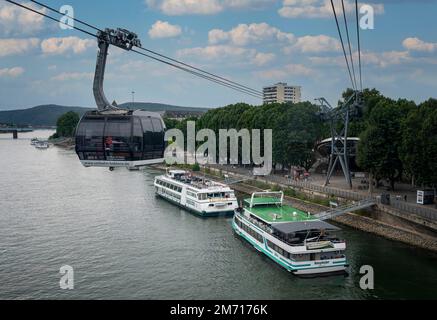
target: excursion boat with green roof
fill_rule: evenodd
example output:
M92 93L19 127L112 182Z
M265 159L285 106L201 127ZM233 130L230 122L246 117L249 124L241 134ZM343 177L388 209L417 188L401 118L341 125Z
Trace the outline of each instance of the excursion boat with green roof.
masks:
M345 241L338 238L332 234L340 228L315 218L306 213L284 204L284 192L261 192L252 194L252 198L244 200L244 207L236 210L232 224L234 231L252 245L255 249L264 254L287 270L297 275L315 275L337 273L345 273L347 266L347 262L345 254L346 246Z

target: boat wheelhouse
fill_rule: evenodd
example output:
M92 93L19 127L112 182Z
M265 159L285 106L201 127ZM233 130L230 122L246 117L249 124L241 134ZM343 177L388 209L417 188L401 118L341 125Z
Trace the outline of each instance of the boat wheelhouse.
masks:
M230 187L224 184L201 177L195 176L188 172L183 170L170 170L164 175L156 177L154 182L155 190L157 195L202 217L212 217L233 215L235 210L238 206L238 202L234 192Z
M324 221L316 219L309 214L284 204L284 196L282 192L261 192L252 194L251 198L244 201L245 206L236 210L232 225L235 232L251 244L255 249L264 254L287 270L297 275L312 275L345 272L347 265L345 253L346 243L332 234L341 229Z

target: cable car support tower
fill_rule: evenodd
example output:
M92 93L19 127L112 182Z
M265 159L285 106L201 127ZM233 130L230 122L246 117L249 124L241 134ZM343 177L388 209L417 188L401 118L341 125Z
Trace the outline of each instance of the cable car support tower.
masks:
M319 98L315 100L320 103L322 120L329 121L331 136L331 144L328 169L325 183L325 187L329 184L339 163L349 188L352 189L352 178L350 170L350 156L348 139L349 137L349 126L351 118L357 115L363 107L364 102L363 95L361 52L358 0L355 0L355 5L356 27L358 47L358 58L359 82L358 84L355 68L345 7L344 0L341 0L342 9L346 34L347 38L349 53L347 53L340 26L333 0L331 0L331 4L347 68L352 85L353 90L353 94L340 103L338 107L333 108L325 98Z
M102 113L106 112L117 113L125 113L126 111L117 107L116 103L110 104L104 93L103 86L105 72L108 53L110 44L130 52L134 46L141 47L141 42L136 34L127 30L118 28L117 30L107 28L103 31L97 31L97 38L99 50L98 52L93 87L93 91L98 111Z

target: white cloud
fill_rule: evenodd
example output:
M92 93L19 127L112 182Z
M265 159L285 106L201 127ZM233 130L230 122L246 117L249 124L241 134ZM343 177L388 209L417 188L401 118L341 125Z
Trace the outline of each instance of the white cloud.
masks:
M411 57L408 51L387 51L379 53L373 52L362 52L361 56L363 65L375 66L383 68L386 68L390 66L404 64L413 62L417 60ZM313 64L317 65L342 67L346 67L344 56L340 55L335 57L310 57L309 59ZM354 57L354 61L358 61L358 54L356 51L353 55Z
M258 66L263 66L267 64L275 59L276 55L272 53L258 53L253 57L252 62L252 63Z
M283 0L283 7L278 11L279 15L285 18L332 18L333 16L331 1L329 0ZM345 6L345 10L347 13L351 13L355 11L355 2L351 0L345 0L344 4ZM384 14L384 5L380 4L372 3L371 5L374 9L375 14ZM342 14L343 10L340 1L336 1L334 4L337 14ZM366 3L359 3L360 6Z
M23 74L25 70L21 67L14 67L12 68L8 68L0 69L0 78L7 77L12 77L14 78L19 76Z
M51 80L58 81L73 81L86 80L90 80L94 77L93 73L62 73L58 75L51 78Z
M181 35L182 31L181 27L177 25L173 25L168 22L158 20L151 28L148 33L151 39L166 38L176 37L180 35Z
M319 35L317 36L305 36L297 38L296 43L292 46L288 46L283 49L284 53L289 54L294 51L299 51L305 53L332 52L341 51L341 45L340 41L334 38L324 35Z
M213 15L222 12L227 9L254 9L276 2L276 0L200 0L145 0L148 7L160 10L167 15Z
M67 37L63 38L50 38L42 41L41 46L42 51L44 54L57 55L66 53L70 53L79 54L84 52L88 49L95 46L96 44L94 40L87 39L83 39L76 37Z
M0 33L5 35L26 34L34 34L40 31L44 28L44 17L42 16L27 10L25 10L15 5L9 4L2 1L0 4ZM39 12L43 13L47 13L46 9L41 9L29 2L22 3L23 4Z
M242 46L254 43L259 43L265 41L279 41L292 42L294 39L294 34L283 32L277 28L273 27L266 23L254 23L249 25L245 24L241 24L227 32L220 29L214 29L209 32L209 42L212 44L228 41L235 45Z
M177 55L180 57L187 57L187 56L199 58L203 60L222 60L230 57L237 58L253 58L256 54L256 50L238 47L227 45L215 45L211 46L191 48L178 50Z
M3 57L13 55L22 54L28 52L33 49L39 46L40 40L37 38L30 38L28 39L0 39L0 57Z
M412 51L431 52L437 51L437 43L434 43L426 42L416 37L412 38L406 38L402 43L405 49Z
M291 77L304 77L313 76L316 74L315 71L308 67L301 64L288 64L282 68L278 68L257 72L256 75L266 79L272 79L276 81L281 81L284 79Z
M177 52L177 57L188 57L195 58L199 60L208 61L222 61L226 60L228 62L232 59L233 61L237 61L249 63L258 66L262 66L267 64L275 59L276 55L272 53L261 53L254 49L249 48L245 48L237 46L227 45L211 45L211 46L182 49Z

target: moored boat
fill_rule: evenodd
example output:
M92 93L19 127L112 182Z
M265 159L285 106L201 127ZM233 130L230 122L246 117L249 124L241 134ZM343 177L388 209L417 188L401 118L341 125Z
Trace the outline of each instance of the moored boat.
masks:
M252 194L251 198L244 201L245 206L236 210L232 224L234 231L252 245L255 249L264 254L287 270L297 275L315 275L335 273L344 273L348 267L345 252L347 243L333 235L339 228L328 223L317 219L306 213L284 204L284 196L282 192L261 192Z
M157 195L202 217L212 217L233 215L235 210L238 206L238 202L234 192L230 187L224 184L201 177L195 176L188 172L183 170L170 170L164 175L156 177L154 183L156 195Z
M35 148L43 150L45 150L49 148L49 143L46 141L39 141L35 143Z

